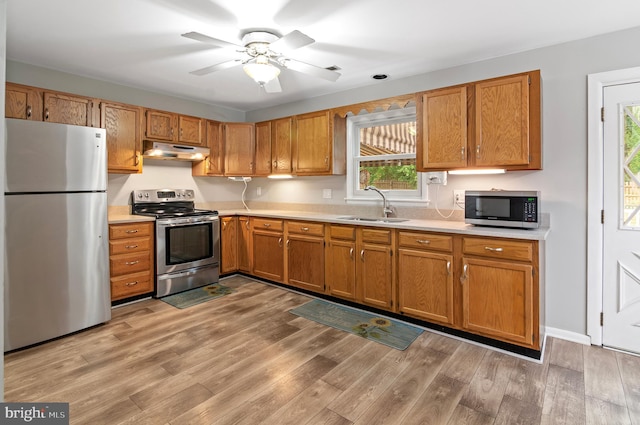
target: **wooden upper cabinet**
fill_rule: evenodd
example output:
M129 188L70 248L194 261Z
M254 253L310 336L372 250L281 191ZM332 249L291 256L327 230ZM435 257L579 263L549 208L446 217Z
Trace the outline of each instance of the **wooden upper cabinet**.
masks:
M178 115L178 142L193 145L203 145L204 141L203 132L205 120L197 117Z
M175 133L175 114L166 112L146 109L145 113L146 123L146 130L145 134L146 138L151 139L169 141L174 141Z
M203 161L193 163L192 168L192 176L222 176L224 172L224 145L222 133L222 123L217 121L207 120L204 125L205 131L205 146L209 148L210 152L208 157Z
M224 154L224 167L226 176L249 176L253 175L254 169L254 157L255 135L254 123L223 123Z
M9 118L42 121L43 117L43 92L33 87L10 83L6 83L5 117Z
M43 120L47 122L67 124L82 126L99 127L99 100L56 92L44 91L44 101L43 105L44 111L44 115Z
M141 155L142 145L142 133L143 111L142 107L111 102L101 102L100 107L101 114L100 119L101 127L106 129L108 161L108 171L111 173L142 173L142 167Z
M271 144L272 174L292 174L292 163L291 159L292 155L293 123L293 117L287 117L280 119L274 120L271 125Z
M429 91L418 96L417 102L418 130L418 142L416 149L417 166L420 171L435 168L441 168L445 169L466 167L467 163L467 86Z
M530 102L530 74L525 74L480 82L475 84L475 165L481 167L519 165L528 165L530 161L530 116L529 112Z
M146 129L145 136L147 139L173 142L190 145L200 146L207 142L204 140L204 132L205 120L198 117L186 116L164 111L146 109L145 113L146 123Z
M329 111L320 111L297 116L295 118L295 134L293 154L294 172L298 175L330 174L331 170L332 142L332 131Z
M540 123L541 111L540 71L532 71L458 86L424 92L417 95L417 169L422 171L447 170L465 168L503 168L509 170L533 170L542 168Z
M254 176L267 176L271 174L272 170L271 162L272 156L272 143L271 134L272 124L270 121L255 123L255 169Z

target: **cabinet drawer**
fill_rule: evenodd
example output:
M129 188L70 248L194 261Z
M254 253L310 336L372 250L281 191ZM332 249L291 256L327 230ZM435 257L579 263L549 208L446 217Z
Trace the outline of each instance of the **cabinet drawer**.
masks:
M109 238L112 239L128 238L133 237L147 236L151 234L151 229L154 223L129 223L125 224L109 225Z
M260 229L264 230L279 231L283 231L283 221L278 219L254 218L253 221L253 228L256 230Z
M140 294L152 292L153 290L153 283L150 277L150 272L140 272L117 277L111 278L111 299L116 300Z
M110 254L115 255L136 252L148 252L151 247L151 241L150 237L141 237L139 238L131 238L127 239L113 240L109 242L110 248Z
M388 230L372 229L366 228L361 230L362 240L364 242L376 243L389 244L391 243L391 237L392 231Z
M356 235L355 234L355 227L349 226L343 226L331 225L330 230L330 236L332 239L355 240Z
M324 224L320 223L314 223L291 221L287 221L287 228L289 233L301 234L319 236L324 236Z
M450 236L439 235L435 234L407 232L401 231L399 234L399 245L402 247L407 247L425 249L446 251L451 252L453 247L453 238Z
M140 252L142 253L123 254L110 257L111 276L120 276L126 274L143 271L149 271L151 268L149 252Z
M493 258L508 259L522 261L533 261L534 243L529 241L521 241L465 237L463 240L463 253Z

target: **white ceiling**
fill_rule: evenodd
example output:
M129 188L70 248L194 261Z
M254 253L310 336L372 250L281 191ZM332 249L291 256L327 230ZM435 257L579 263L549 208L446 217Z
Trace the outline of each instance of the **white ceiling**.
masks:
M8 0L7 55L8 59L217 105L248 111L373 84L385 84L371 79L374 74L388 74L390 80L623 29L640 25L640 0L540 0L533 2L506 0L210 0ZM267 94L237 66L205 76L195 76L188 72L240 56L233 49L219 48L182 37L183 33L194 31L239 44L243 31L259 28L271 30L282 35L296 29L315 39L315 43L292 52L289 57L322 67L338 66L342 75L337 82L330 82L286 69L280 76L282 93Z

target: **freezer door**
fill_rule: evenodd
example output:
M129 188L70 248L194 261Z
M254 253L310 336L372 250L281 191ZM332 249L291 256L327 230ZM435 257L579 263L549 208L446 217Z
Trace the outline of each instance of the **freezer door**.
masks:
M104 193L45 194L35 195L6 195L6 229L5 302L5 329L4 350L8 351L57 337L108 321L111 317L110 289L108 251L107 199Z
M15 119L6 119L6 181L5 192L57 192L80 191L105 191L107 186L106 151L106 134L104 129Z

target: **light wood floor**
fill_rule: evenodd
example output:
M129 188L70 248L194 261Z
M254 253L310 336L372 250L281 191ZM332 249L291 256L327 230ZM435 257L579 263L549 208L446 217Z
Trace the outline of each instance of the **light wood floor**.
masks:
M238 289L233 294L180 311L159 300L148 300L114 309L113 318L108 324L5 357L5 401L70 402L72 424L344 424L640 424L640 358L603 349L549 338L542 365L425 331L406 351L400 351L291 315L288 310L307 301L308 297L241 277L232 277L223 283Z

